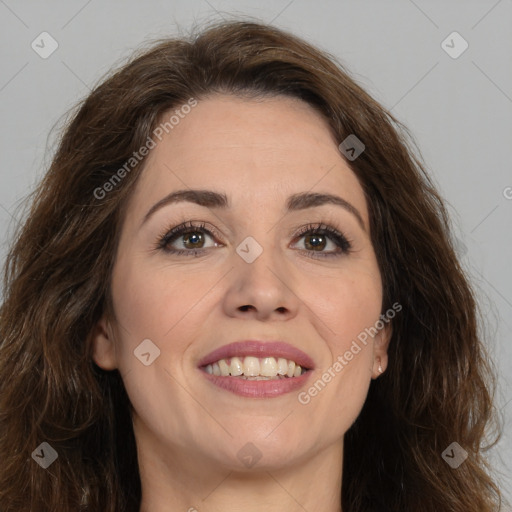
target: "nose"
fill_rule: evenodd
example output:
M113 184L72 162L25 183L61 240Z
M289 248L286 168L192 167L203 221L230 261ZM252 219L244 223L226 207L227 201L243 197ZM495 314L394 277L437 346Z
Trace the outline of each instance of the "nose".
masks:
M288 320L296 316L301 301L295 293L291 269L287 268L284 259L270 249L265 249L257 259L250 263L243 260L238 254L234 253L234 268L228 275L230 280L224 301L224 309L228 316L243 318L251 317L260 320Z

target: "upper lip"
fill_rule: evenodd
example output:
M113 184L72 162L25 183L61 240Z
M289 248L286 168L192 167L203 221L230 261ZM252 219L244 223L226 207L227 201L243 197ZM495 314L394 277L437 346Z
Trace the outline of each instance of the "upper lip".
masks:
M213 363L222 359L227 359L233 357L247 356L262 357L279 357L292 360L303 368L312 369L314 366L313 360L305 353L299 349L283 341L270 341L245 340L234 342L223 346L214 350L200 360L197 366L201 367Z

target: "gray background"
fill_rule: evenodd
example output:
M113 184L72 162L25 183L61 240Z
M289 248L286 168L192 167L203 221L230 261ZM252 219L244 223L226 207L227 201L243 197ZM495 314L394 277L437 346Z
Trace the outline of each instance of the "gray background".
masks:
M501 375L496 404L503 417L504 436L489 456L506 497L512 501L512 348L510 343L512 303L512 180L510 149L512 137L512 0L435 1L419 0L326 0L314 2L305 0L243 1L225 0L77 1L30 1L0 0L0 106L1 118L0 217L0 262L4 259L9 236L19 214L17 208L39 178L53 155L55 136L48 138L56 122L115 64L148 39L187 32L194 23L246 14L288 29L340 58L363 86L411 129L433 178L449 206L455 228L460 256L478 293L482 311L488 322L485 328L489 347ZM30 46L43 30L51 34L60 47L44 60ZM440 44L455 30L470 44L467 50L455 59L446 53ZM447 40L458 51L461 44Z

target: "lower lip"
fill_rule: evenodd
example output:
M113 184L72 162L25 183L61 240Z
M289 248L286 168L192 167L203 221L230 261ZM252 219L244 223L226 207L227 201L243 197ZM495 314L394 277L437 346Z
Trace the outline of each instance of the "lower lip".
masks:
M298 389L304 385L312 372L310 369L300 376L282 379L266 380L247 380L231 376L216 376L200 370L204 377L216 386L240 396L256 398L270 398L280 396Z

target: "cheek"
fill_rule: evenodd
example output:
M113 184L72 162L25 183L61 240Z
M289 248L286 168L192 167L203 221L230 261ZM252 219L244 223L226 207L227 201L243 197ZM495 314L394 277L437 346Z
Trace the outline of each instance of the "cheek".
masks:
M381 302L380 288L373 280L369 280L366 286L361 286L361 282L349 281L343 282L341 287L330 295L331 300L323 302L322 320L329 325L328 335L324 338L327 348L321 365L307 388L299 394L298 401L303 407L312 431L322 430L325 443L333 442L347 431L359 415L366 399L372 375L373 355L373 327L379 319Z
M315 412L314 416L326 422L326 416L331 418L330 429L333 436L347 430L358 415L365 401L371 379L373 359L373 337L377 332L375 327L381 315L382 290L379 270L376 265L353 266L337 278L335 282L321 279L315 279L315 286L311 281L306 288L317 291L309 299L309 305L315 314L318 325L327 326L323 330L327 349L320 368L311 384L299 398L299 402Z
M336 333L335 342L338 354L348 350L351 341L360 337L365 338L364 334L374 327L380 316L382 298L381 289L378 283L373 280L367 280L361 279L357 281L353 280L347 283L343 283L344 287L338 293L333 300L334 305L331 310L333 329Z
M213 276L203 273L189 273L185 270L174 270L167 268L154 268L133 263L129 264L119 264L114 275L113 286L114 302L116 306L116 318L124 331L120 333L123 340L129 332L131 338L140 339L151 338L167 346L169 339L177 339L176 332L183 333L183 329L190 328L190 323L185 318L201 301L215 282ZM175 340L171 346L176 347Z
M116 326L115 332L117 361L128 395L136 413L143 421L164 436L172 431L178 443L183 433L183 425L200 423L205 420L201 415L201 409L191 406L190 395L183 390L184 377L181 366L184 354L193 340L199 337L198 330L203 325L199 322L189 321L200 308L198 303L211 287L214 281L203 279L199 276L187 276L185 272L175 272L171 280L169 269L153 269L144 272L142 265L134 263L127 264L121 261L115 269L112 286L115 306Z
M360 335L364 339L364 334L373 328L380 317L382 301L382 289L380 275L377 265L370 262L368 265L352 265L335 278L314 277L304 282L303 296L308 297L307 301L309 306L324 327L323 331L333 358L341 355L350 348L351 342ZM372 338L368 336L368 344Z

